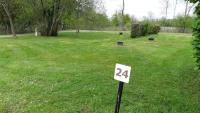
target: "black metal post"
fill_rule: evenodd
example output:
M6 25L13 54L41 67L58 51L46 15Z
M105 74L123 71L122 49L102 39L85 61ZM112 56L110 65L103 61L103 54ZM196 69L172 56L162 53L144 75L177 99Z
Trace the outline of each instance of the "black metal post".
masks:
M124 83L123 82L119 82L118 92L116 104L115 109L115 113L119 113L120 108L121 100L123 89Z

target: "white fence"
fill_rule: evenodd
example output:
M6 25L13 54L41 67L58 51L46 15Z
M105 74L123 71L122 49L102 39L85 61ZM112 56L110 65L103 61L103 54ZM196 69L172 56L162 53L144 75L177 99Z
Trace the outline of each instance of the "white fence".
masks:
M179 27L161 27L160 33L161 32L165 32L178 33L191 33L192 31L192 29L188 28L184 28L186 29Z

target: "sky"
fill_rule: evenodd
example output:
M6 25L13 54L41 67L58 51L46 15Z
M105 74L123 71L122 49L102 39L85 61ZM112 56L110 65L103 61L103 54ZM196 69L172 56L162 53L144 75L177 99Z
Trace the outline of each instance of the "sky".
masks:
M125 13L132 15L130 16L134 15L137 19L141 19L145 16L148 16L149 12L152 12L154 18L160 18L162 17L164 13L163 14L163 9L161 4L161 0L125 0ZM119 11L122 6L123 0L104 0L106 11L108 16L111 17L118 9ZM179 2L179 6L178 4L176 14L183 14L184 10L184 6L185 6L184 2ZM172 18L173 16L173 5L174 0L170 0L170 6L169 11L168 18ZM178 0L180 1L182 0Z

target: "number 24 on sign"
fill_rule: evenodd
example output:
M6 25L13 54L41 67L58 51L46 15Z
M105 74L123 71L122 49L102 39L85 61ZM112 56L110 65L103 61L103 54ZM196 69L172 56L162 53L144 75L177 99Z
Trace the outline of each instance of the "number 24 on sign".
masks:
M131 71L131 67L124 65L120 64L116 64L115 70L114 79L122 82L129 83L130 75Z

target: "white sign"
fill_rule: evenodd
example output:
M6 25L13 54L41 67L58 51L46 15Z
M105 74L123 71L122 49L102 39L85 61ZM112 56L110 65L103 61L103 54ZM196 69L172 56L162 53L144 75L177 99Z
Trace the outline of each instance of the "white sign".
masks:
M116 64L115 70L114 79L122 82L129 83L130 75L131 71L131 67L129 66L124 65L120 64Z

